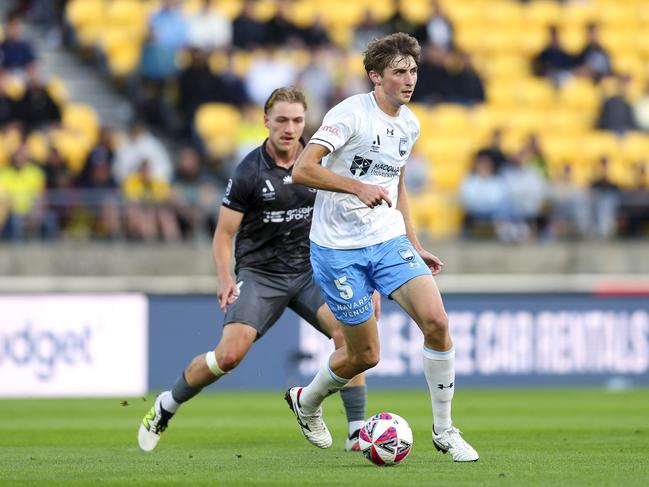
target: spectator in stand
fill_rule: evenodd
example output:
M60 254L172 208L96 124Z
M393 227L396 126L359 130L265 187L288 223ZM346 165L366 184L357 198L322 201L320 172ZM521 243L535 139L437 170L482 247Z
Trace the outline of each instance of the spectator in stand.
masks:
M266 24L268 38L267 41L271 46L278 48L291 46L294 47L303 47L305 43L303 38L301 29L295 25L290 16L291 0L276 0L277 9L275 14Z
M113 172L115 178L118 183L122 183L131 174L140 170L143 160L148 161L146 170L151 172L154 179L169 183L173 174L173 167L167 151L162 144L146 127L141 121L136 121L132 123L127 139L116 150Z
M121 237L121 201L118 187L113 176L112 169L114 157L114 133L109 127L102 127L99 142L91 151L77 180L77 185L84 190L85 200L94 213L94 234L99 237L114 240Z
M101 166L106 167L112 174L112 169L115 152L115 143L113 131L111 127L105 126L100 129L99 139L97 143L89 153L87 157L84 165L76 180L76 185L81 188L92 187L93 175L95 171L95 166Z
M481 78L474 66L470 53L462 53L459 58L457 71L450 73L453 88L453 96L448 100L471 106L485 101L485 95L484 86Z
M13 155L9 165L0 168L0 201L4 201L8 214L1 235L14 241L22 241L31 236L41 234L48 239L56 237L57 231L56 219L52 214L45 211L44 199L45 195L45 175L42 169L36 164L30 161L27 147L24 142Z
M153 35L154 41L163 47L175 53L186 46L188 41L188 26L185 18L178 6L178 0L163 0L161 8L152 15L149 22L150 29Z
M367 47L367 46L373 39L380 38L388 34L388 32L385 25L378 22L372 10L369 8L365 10L362 21L356 26L353 38L351 42L351 49L357 52L363 52Z
M647 132L649 131L649 80L645 86L643 94L634 102L632 107L633 111L633 117L637 125L638 129Z
M302 29L301 33L303 40L308 48L312 50L331 46L331 40L322 19L321 15L316 15L316 16L312 24Z
M202 0L202 4L200 9L196 14L192 15L187 18L188 30L188 45L192 47L206 50L226 48L230 46L232 42L232 31L233 29L231 20L222 12L209 0Z
M201 161L197 152L192 147L184 147L179 153L176 175L172 188L172 200L180 226L181 231L184 237L190 237L196 240L207 240L211 234L211 229L215 226L218 212L218 194L213 179L203 171Z
M508 218L507 197L507 189L501 176L496 173L493 161L488 154L476 154L472 170L464 179L460 187L460 200L464 210L464 233L468 236L490 236L497 232L497 228Z
M478 150L478 155L485 155L490 158L494 166L494 170L496 173L500 173L508 159L502 148L502 135L503 133L501 128L495 128L492 133L489 145Z
M612 74L611 63L610 56L601 44L599 37L599 32L597 24L591 23L587 25L587 42L584 48L578 55L576 59L576 73L585 76L590 77L593 81L598 82L604 77Z
M190 63L180 74L178 80L178 107L183 119L184 135L187 136L191 135L191 129L196 111L202 104L216 100L218 96L223 91L223 87L219 85L218 79L212 72L208 64L207 56L205 52L198 49L190 49Z
M61 111L48 92L40 76L39 70L36 64L31 64L26 71L27 78L26 87L22 97L18 100L16 108L17 118L24 124L26 131L47 129L53 125L59 124L61 120Z
M329 49L321 48L313 51L308 65L299 73L296 85L302 90L309 102L309 109L306 115L306 130L309 131L310 129L314 132L320 125L323 117L330 107L329 98L334 88L334 69L336 61L336 53Z
M649 175L647 169L647 163L643 161L636 164L634 168L634 180L631 188L623 190L621 194L621 199L620 212L622 227L622 235L629 237L645 237L649 235Z
M18 116L17 109L17 102L10 97L6 91L5 84L7 75L5 70L0 68L0 131L7 125L16 121Z
M531 133L517 155L518 158L522 160L523 165L535 167L541 174L544 178L549 179L548 163L541 147L537 133Z
M614 94L604 99L601 106L596 128L611 131L621 135L630 130L635 130L637 126L634 116L633 109L628 99L628 90L631 79L628 75L619 75L617 79L617 89Z
M508 191L508 204L511 222L507 225L507 241L524 242L537 235L544 226L546 205L549 188L548 183L541 171L532 163L524 150L509 159L502 170L502 176Z
M122 191L127 201L127 235L138 240L153 241L161 238L165 241L178 241L180 237L180 232L174 211L171 204L171 188L167 181L156 177L148 160L143 158L138 165L138 170L127 177L122 184Z
M604 156L599 159L598 177L590 183L590 217L591 219L590 230L596 237L605 238L609 238L615 236L617 232L617 223L621 192L619 186L610 178L610 170L608 157Z
M422 27L423 35L414 35L419 38L420 42L427 42L431 45L450 53L454 48L454 31L452 23L444 11L440 2L436 0L431 1L432 13L430 17Z
M249 51L266 45L269 34L266 24L257 20L254 15L255 5L255 0L243 0L243 5L241 13L233 20L233 38L232 43L234 47L243 50Z
M57 228L61 228L66 229L73 221L80 208L83 208L85 202L79 199L79 195L74 190L74 177L64 158L56 148L51 148L44 164L44 170L46 182L47 196L45 201L46 205L46 211L51 214L57 223Z
M420 103L424 103L433 104L448 100L453 96L455 89L453 77L445 65L448 58L448 52L430 45L425 45L422 60L419 65L417 87L412 96L412 101Z
M393 6L393 14L386 22L386 29L390 32L400 32L409 33L415 37L421 44L425 43L425 32L422 24L418 24L413 22L402 14L409 8L409 2L402 0L392 0Z
M22 70L27 68L35 62L36 58L31 44L27 41L21 39L22 23L22 18L20 14L16 13L10 13L7 19L7 23L4 30L4 39L0 45L0 66L5 69L14 70Z
M550 210L548 230L549 238L560 238L584 236L588 234L589 220L589 205L587 192L574 181L573 167L569 162L563 165L560 175L552 183L550 195Z
M549 42L543 50L533 58L533 70L536 75L550 78L555 84L560 85L571 76L571 71L575 66L575 59L563 47L561 43L557 26L553 25L548 27Z
M293 86L297 79L297 73L295 65L286 59L283 59L275 49L266 49L257 56L253 61L246 76L245 82L246 92L251 101L260 106L264 106L266 100L273 90L280 86Z

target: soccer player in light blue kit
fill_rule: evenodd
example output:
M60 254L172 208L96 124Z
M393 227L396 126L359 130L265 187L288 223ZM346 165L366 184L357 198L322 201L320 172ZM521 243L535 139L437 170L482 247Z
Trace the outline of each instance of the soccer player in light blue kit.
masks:
M454 349L448 330L448 318L433 276L439 273L443 265L439 259L421 247L412 225L404 182L405 165L414 144L420 134L419 122L406 104L410 101L416 82L420 47L414 38L403 32L372 41L364 54L365 69L374 85L374 92L349 97L328 112L322 124L296 162L293 172L293 182L318 189L310 234L311 246L311 261L316 281L322 289L329 306L343 326L345 345L333 353L308 386L288 389L286 398L307 441L321 448L331 447L332 438L322 418L322 402L356 375L376 365L379 360L379 341L377 324L372 312L372 294L375 289L394 300L412 317L424 335L424 371L430 392L433 410L432 441L437 450L450 454L456 462L476 461L480 457L451 423L451 405L455 386Z

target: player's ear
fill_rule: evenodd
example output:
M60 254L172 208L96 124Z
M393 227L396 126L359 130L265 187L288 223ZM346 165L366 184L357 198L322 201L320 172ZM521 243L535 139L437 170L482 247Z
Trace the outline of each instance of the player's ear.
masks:
M382 81L382 78L376 71L372 70L369 72L369 76L374 85L379 86L380 86Z
M264 114L264 126L267 128L269 128L269 122L270 120L268 114Z

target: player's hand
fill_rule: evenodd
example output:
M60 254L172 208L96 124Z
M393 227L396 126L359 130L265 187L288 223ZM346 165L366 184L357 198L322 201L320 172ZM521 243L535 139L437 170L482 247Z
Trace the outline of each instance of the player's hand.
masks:
M381 205L384 200L387 203L389 207L392 207L392 203L387 190L380 186L361 183L359 189L356 194L359 199L368 207L373 208Z
M423 249L419 250L418 249L418 253L422 258L431 271L434 276L440 273L444 265L442 261L438 257L427 251Z
M232 304L238 298L239 294L239 289L236 283L229 274L220 280L219 278L219 283L217 295L219 303L220 308L225 312L228 305Z
M381 296L379 292L375 290L372 296L373 307L374 311L374 316L377 322L380 320L381 310Z

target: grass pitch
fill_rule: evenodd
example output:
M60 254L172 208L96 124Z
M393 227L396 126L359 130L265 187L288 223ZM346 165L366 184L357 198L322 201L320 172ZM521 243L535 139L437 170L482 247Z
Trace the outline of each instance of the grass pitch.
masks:
M335 396L326 401L325 417L334 437L334 447L320 451L305 442L280 392L206 392L189 402L171 422L156 451L146 454L137 449L136 435L139 422L152 403L152 398L109 399L61 400L0 400L0 485L178 485L375 486L380 485L413 486L640 486L649 486L649 390L610 392L595 390L459 390L454 401L454 420L482 457L478 463L458 464L433 449L430 436L431 418L428 391L423 389L415 391L370 391L367 415L388 409L408 419L414 431L414 449L404 463L395 467L375 467L360 455L342 452L346 427L341 400Z

